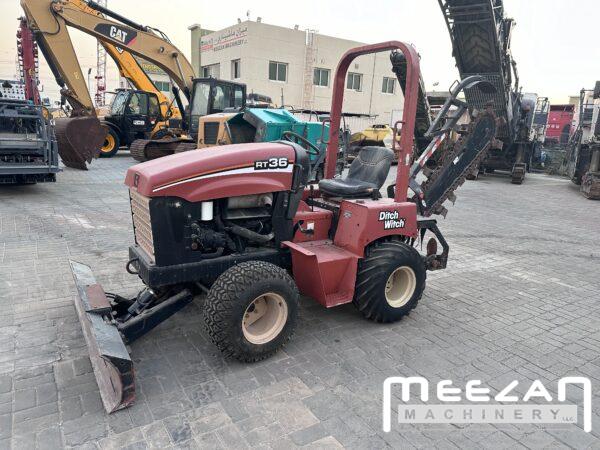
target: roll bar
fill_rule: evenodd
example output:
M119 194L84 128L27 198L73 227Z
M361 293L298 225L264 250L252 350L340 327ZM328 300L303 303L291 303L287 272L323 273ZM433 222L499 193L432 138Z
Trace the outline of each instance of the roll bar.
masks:
M399 145L396 139L393 140L393 149L398 151L398 162L394 201L399 202L407 201L407 193L409 178L409 167L413 144L420 73L419 58L415 48L408 44L398 41L389 41L381 43L358 47L348 50L343 56L339 63L335 73L331 111L330 139L327 148L325 178L334 178L339 142L339 132L344 94L346 75L351 62L359 56L394 50L400 50L406 58L407 66L407 77L402 121L398 122L403 126Z

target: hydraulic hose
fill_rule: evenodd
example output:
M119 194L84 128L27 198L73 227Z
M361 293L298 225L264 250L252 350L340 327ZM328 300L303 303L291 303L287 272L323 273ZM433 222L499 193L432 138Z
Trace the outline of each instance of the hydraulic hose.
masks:
M272 232L267 235L262 235L243 227L233 224L229 226L229 230L233 233L254 242L263 243L268 242L274 238L274 233Z

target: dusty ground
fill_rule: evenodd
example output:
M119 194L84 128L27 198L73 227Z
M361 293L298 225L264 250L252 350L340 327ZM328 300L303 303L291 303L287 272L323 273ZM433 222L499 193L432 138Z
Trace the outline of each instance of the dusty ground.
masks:
M515 186L499 175L465 184L441 228L452 247L448 270L430 275L424 299L410 317L393 325L379 325L363 320L351 305L328 311L303 298L299 330L288 347L272 359L251 366L223 359L204 334L200 304L192 305L131 346L138 377L138 399L133 407L109 416L104 413L73 304L75 291L68 264L69 257L91 265L106 290L133 293L139 282L123 270L132 234L127 192L121 181L132 159L125 155L94 162L89 173L64 170L56 184L0 188L0 444L0 448L58 448L63 446L144 448L229 447L289 448L294 446L365 448L494 448L545 447L600 448L600 202L586 201L569 181L531 174L523 186ZM381 431L382 380L392 376L423 375L433 381L448 377L460 385L474 377L496 390L518 378L520 393L536 378L555 390L557 379L568 374L591 377L594 393L593 432L585 433L579 425L542 426L526 425L394 425L391 434ZM581 390L570 389L568 400L580 404Z

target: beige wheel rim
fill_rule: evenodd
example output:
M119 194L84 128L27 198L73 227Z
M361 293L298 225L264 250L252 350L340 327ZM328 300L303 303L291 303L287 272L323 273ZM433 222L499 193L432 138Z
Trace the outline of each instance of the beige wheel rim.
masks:
M385 288L385 293L386 299L389 305L395 308L398 308L406 305L412 297L415 291L417 282L415 273L413 269L407 266L401 266L392 272L388 278Z
M288 309L287 304L281 295L273 293L266 293L254 299L246 309L242 322L242 328L244 336L249 342L258 345L268 343L277 337L283 329L286 323L288 315Z

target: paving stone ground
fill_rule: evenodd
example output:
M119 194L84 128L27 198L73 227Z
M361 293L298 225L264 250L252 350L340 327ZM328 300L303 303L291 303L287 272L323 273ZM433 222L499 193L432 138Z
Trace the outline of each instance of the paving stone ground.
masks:
M568 180L530 174L523 186L512 186L505 177L494 175L463 185L457 203L440 226L452 248L448 270L429 274L428 285L419 307L406 320L388 326L365 321L350 304L328 311L303 298L297 333L286 349L267 361L249 365L222 358L203 330L201 302L192 304L130 347L137 371L138 399L133 407L108 416L103 410L73 303L75 291L68 264L70 258L90 265L107 291L133 293L141 284L123 270L132 233L127 191L121 182L132 160L127 154L94 162L87 173L65 169L55 184L0 187L0 449L80 447L88 449L199 448L466 448L600 448L600 203L585 200ZM382 432L382 381L393 376L426 376L432 381L449 378L459 385L475 377L494 390L517 378L520 393L536 378L555 388L557 379L566 375L588 376L594 385L593 432L585 433L579 425L394 425L391 433ZM568 400L581 402L581 390L569 389Z

